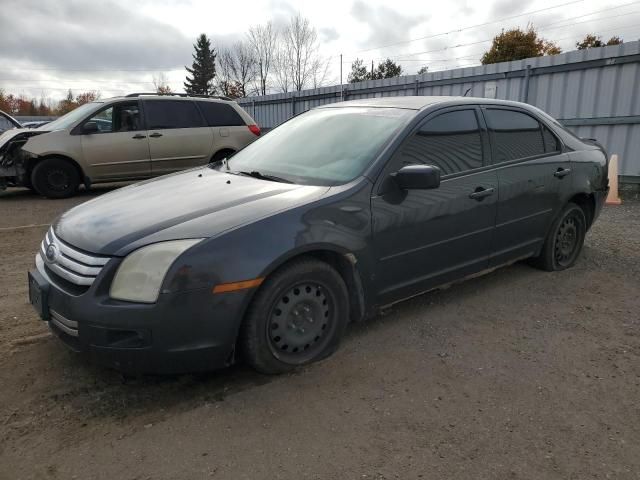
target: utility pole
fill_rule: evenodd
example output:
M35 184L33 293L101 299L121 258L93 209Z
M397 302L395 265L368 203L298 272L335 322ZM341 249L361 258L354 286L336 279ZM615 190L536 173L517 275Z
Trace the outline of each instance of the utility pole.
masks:
M343 56L344 55L340 54L340 101L343 101L343 75L342 71L343 63Z

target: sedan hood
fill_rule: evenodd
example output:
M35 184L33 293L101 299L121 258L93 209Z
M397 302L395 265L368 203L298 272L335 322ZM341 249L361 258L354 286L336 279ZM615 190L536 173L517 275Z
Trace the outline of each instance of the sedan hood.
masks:
M102 196L75 207L62 215L54 226L55 234L64 241L87 252L106 255L124 255L136 248L153 242L185 238L206 238L218 235L229 229L249 223L321 197L329 187L304 186L276 182L220 172L206 167L187 171L132 185Z

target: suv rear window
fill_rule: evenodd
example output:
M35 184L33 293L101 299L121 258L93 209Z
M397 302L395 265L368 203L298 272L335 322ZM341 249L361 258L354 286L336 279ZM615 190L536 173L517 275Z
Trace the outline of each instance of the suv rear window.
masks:
M149 100L144 102L144 109L148 127L149 130L188 128L195 128L205 126L199 111L193 101L159 100Z
M198 104L205 118L208 125L212 127L227 126L243 126L246 124L232 106L224 103L200 101Z

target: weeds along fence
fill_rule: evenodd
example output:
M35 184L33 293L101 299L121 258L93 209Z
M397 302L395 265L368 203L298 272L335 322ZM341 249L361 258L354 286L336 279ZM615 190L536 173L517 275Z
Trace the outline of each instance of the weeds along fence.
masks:
M318 106L347 100L391 96L417 95L426 96L467 96L513 100L529 103L546 111L581 137L596 138L611 152L619 155L621 181L625 183L640 183L640 42L634 41L620 45L570 52L558 55L415 75L326 87L302 91L243 98L238 101L254 118L260 126L268 130L275 127L293 116Z

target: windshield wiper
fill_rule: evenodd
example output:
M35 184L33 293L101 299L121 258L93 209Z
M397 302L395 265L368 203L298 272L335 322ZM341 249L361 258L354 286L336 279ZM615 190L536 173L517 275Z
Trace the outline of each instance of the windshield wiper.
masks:
M295 183L291 181L274 175L264 174L258 171L254 170L252 171L242 171L234 172L230 171L229 173L233 173L240 174L263 180L273 181L277 182L286 183Z

